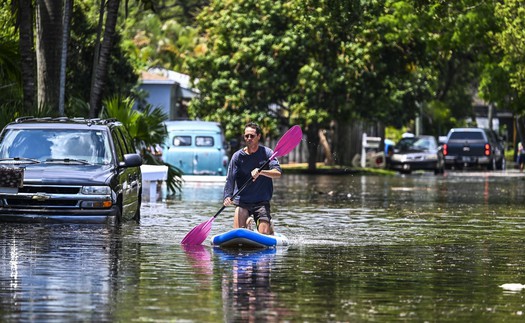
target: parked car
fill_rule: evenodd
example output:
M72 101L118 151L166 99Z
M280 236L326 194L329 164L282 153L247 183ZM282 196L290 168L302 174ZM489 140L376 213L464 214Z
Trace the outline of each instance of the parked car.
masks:
M395 146L390 162L390 168L398 171L402 173L408 174L416 170L432 170L436 175L444 172L444 160L442 152L434 137L424 135L422 136L410 137L402 138Z
M168 135L163 148L162 158L165 162L175 166L181 170L186 175L226 175L229 159L227 153L227 148L223 131L219 124L215 122L186 120L184 121L169 121L165 122L167 129Z
M453 128L448 133L446 142L443 146L443 151L445 158L445 166L448 168L460 168L474 166L479 166L484 167L490 170L499 169L505 169L506 165L503 142L491 129L477 128Z
M112 225L124 220L140 220L140 214L142 187L140 166L143 160L135 151L131 139L122 124L116 120L22 117L7 125L0 134L0 221L21 222L107 223Z

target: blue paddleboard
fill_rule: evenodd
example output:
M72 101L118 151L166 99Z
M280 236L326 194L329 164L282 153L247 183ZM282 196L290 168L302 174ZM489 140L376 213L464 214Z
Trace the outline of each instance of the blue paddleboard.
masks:
M273 235L267 235L243 228L235 229L216 235L211 238L211 245L227 248L271 248L279 246L288 246L288 239L281 234L277 233Z

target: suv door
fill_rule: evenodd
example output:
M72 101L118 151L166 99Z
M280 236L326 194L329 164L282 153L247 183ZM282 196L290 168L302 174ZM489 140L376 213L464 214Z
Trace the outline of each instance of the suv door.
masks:
M139 220L140 216L141 196L141 176L138 167L119 167L124 165L125 161L125 154L130 154L135 153L131 145L131 139L124 130L118 127L111 129L111 133L115 146L117 158L117 162L119 165L117 172L118 181L122 191L122 218L126 220L131 219Z

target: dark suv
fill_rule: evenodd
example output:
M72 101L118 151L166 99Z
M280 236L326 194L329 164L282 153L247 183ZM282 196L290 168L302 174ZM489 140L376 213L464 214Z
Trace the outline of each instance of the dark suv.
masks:
M142 182L140 167L142 160L135 150L131 138L121 123L113 119L53 118L44 118L22 117L7 125L0 134L0 221L21 222L107 223L112 225L124 220L140 220Z

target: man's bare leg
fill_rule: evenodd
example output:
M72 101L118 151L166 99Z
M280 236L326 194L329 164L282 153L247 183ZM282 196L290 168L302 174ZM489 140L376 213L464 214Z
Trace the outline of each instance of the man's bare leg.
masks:
M269 222L263 220L259 220L259 225L257 229L259 233L265 234L268 235L274 235L273 228Z
M236 207L234 218L234 228L246 228L246 222L248 218L249 215L248 210L245 209L240 207Z

